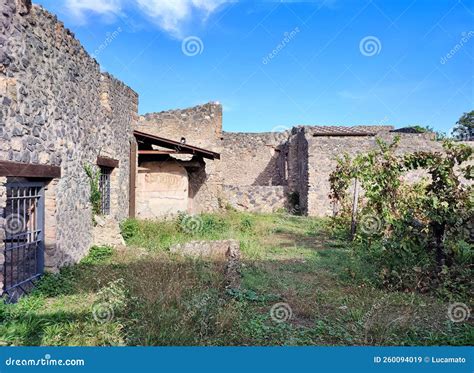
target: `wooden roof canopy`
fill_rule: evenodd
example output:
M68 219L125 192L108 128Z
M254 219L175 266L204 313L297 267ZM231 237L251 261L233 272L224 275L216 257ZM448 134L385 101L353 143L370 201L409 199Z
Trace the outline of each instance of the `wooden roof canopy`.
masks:
M197 155L211 160L220 159L220 154L215 152L176 141L164 138L135 130L133 133L138 143L138 155L147 155L180 154L188 154ZM140 144L154 145L169 149L169 151L144 149L140 149Z

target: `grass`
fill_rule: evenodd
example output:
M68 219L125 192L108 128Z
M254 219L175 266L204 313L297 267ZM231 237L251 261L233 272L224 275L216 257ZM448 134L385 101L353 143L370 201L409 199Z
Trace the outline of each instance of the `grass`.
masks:
M0 304L0 345L440 345L468 345L474 341L474 329L471 323L452 323L447 316L447 304L432 296L413 293L388 292L371 286L369 282L354 276L353 259L345 241L330 237L325 220L279 214L255 215L231 212L201 215L194 230L186 226L185 216L168 222L126 221L122 227L127 243L127 248L95 247L78 265L62 269L60 274L44 276L32 294L23 298L16 304ZM242 250L242 288L225 290L224 263L186 258L171 254L168 250L171 244L193 240L222 239L239 239ZM271 309L279 304L279 316L292 315L285 322L277 322L271 316Z

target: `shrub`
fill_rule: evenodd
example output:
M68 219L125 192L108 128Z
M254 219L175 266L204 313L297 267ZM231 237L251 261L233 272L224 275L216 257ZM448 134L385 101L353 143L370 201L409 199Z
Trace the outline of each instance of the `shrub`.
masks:
M139 223L137 220L133 219L127 219L120 224L121 234L126 241L136 236L139 232L140 226L139 228Z
M98 215L101 214L101 198L102 200L100 189L100 171L96 170L89 164L85 164L84 167L86 173L89 179L90 187L90 200L92 207L93 213Z
M347 191L352 179L359 180L364 191L364 197L360 199L360 209L358 215L358 228L355 237L356 254L372 265L378 272L376 276L385 286L397 289L417 289L422 291L449 286L452 292L465 293L464 284L468 279L469 267L466 263L466 258L470 256L459 241L472 219L472 187L461 184L459 177L472 178L472 167L468 166L463 168L463 164L470 159L473 151L470 147L445 141L444 146L445 153L417 152L398 156L395 151L400 138L396 138L390 145L378 140L379 148L366 154L360 154L351 160L347 155L338 161L338 166L330 176L331 190L331 198L342 207L340 214L333 222L334 226L349 221L351 207ZM403 181L403 175L408 171L422 168L432 177L428 181L412 184Z
M108 246L93 246L90 250L88 255L81 260L81 264L98 264L102 263L112 256L114 251L112 247Z
M249 216L243 216L240 221L240 226L239 224L240 231L244 232L245 233L249 233L254 231L254 225L255 223L253 219Z

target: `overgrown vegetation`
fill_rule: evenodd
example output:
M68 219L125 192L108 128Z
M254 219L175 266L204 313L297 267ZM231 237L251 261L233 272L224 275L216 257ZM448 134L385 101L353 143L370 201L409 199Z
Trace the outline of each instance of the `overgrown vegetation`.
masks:
M100 171L94 169L90 164L84 163L84 169L89 179L90 187L90 200L92 208L93 214L97 215L101 214L101 202L100 179Z
M341 205L340 215L333 220L335 229L349 229L350 224L352 201L348 188L356 178L362 186L363 194L359 201L358 228L353 246L354 254L367 265L365 277L372 279L372 283L391 289L427 292L432 291L452 299L467 299L472 292L472 274L474 254L472 250L473 210L472 187L460 182L461 178L472 179L472 165L466 165L472 155L472 147L447 141L443 144L445 153L418 152L398 156L397 152L398 138L391 145L378 140L378 149L351 159L347 156L340 159L337 168L330 176L332 200ZM416 182L409 182L407 176L410 172L422 170L428 177Z
M373 286L364 269L345 237L333 238L330 233L328 221L284 214L263 215L245 214L229 211L222 214L208 214L191 217L184 215L175 220L162 222L128 220L121 226L128 247L119 250L106 247L96 247L77 265L61 269L61 273L45 275L33 293L16 304L0 304L0 344L11 345L371 345L431 345L442 344L465 345L473 342L473 327L468 322L454 323L447 317L448 303L430 294L394 292ZM171 254L168 249L171 244L190 240L234 238L241 242L243 259L241 289L225 290L223 263L200 259L190 259ZM291 317L278 323L271 315L272 306L285 303L291 310Z

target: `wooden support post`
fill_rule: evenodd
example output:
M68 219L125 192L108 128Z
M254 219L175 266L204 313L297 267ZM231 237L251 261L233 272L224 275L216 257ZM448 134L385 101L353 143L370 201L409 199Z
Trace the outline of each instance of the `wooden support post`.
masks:
M359 191L359 185L358 180L359 179L355 178L354 184L354 188L353 203L352 209L351 230L351 240L353 240L356 232L357 218L358 203Z
M136 139L132 139L130 149L130 164L129 187L129 218L135 218L136 206L136 187L137 165L137 144L135 140Z

